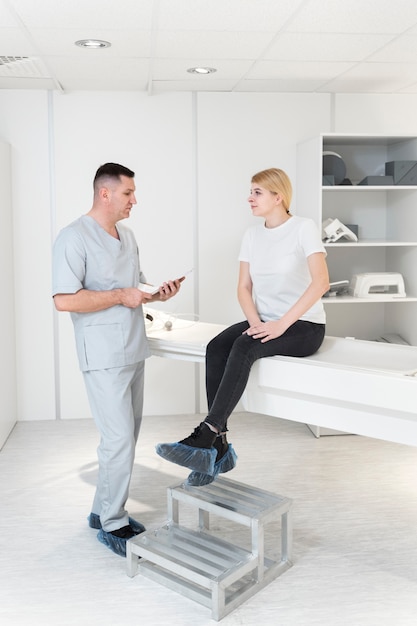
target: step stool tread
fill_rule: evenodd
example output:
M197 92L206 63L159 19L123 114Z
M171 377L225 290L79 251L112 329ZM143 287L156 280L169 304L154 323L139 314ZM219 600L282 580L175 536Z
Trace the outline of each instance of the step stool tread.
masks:
M210 587L213 581L219 582L227 578L234 579L236 573L242 575L255 568L258 560L248 551L237 547L225 541L200 531L195 531L175 525L168 525L154 531L146 531L129 541L129 552L149 560L163 568L177 573L186 579L197 582L203 586Z
M183 483L173 486L168 489L169 498L196 503L199 508L203 508L234 519L238 516L244 520L271 518L275 513L288 511L292 503L291 499L224 478L221 478L209 485L198 487L189 486Z

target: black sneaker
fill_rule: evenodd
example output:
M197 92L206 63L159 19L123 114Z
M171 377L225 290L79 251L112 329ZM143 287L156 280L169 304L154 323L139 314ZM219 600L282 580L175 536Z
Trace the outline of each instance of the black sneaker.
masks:
M119 529L117 529L113 531L109 531L112 535L121 539L129 540L138 534L129 524Z
M196 427L191 435L184 439L178 442L185 445L198 448L211 448L215 442L217 438L217 434L211 430L207 423L203 422L198 426Z
M236 466L237 456L232 445L227 442L226 434L222 433L217 436L212 449L217 452L216 463L215 461L213 472L210 474L199 471L192 471L188 477L185 484L198 487L210 484L217 478L218 474L229 472L231 470Z
M229 448L229 446L225 432L217 435L215 440L213 446L217 451L216 462L220 461L227 452Z
M103 530L102 528L98 531L97 538L100 542L110 549L116 554L123 557L126 557L126 545L127 541L135 537L138 533L135 532L130 525L108 532Z
M87 519L90 527L94 529L100 530L102 527L99 515L91 512ZM146 529L145 526L138 521L129 516L128 521L129 525L136 534L139 534L147 530Z
M204 421L196 427L192 434L179 442L171 443L161 443L156 445L156 450L157 454L166 460L188 468L192 470L210 474L214 472L215 461L217 452L213 445L217 437L217 433L213 432Z

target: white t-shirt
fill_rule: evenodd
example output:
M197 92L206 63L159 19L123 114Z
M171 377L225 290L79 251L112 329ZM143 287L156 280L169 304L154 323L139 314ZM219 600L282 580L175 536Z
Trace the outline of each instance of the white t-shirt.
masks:
M279 320L295 303L305 291L311 282L311 277L308 266L307 257L314 253L326 251L315 223L312 219L297 216L293 216L277 228L267 229L264 224L249 228L244 235L239 256L239 261L248 262L250 274L253 285L254 298L260 318L264 321ZM319 299L300 319L317 323L325 323L326 319L323 303Z

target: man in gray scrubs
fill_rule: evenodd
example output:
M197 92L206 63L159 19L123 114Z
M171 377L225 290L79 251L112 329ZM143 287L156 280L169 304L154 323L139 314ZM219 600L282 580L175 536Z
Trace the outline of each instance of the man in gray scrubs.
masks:
M89 521L89 526L98 530L98 539L116 553L125 556L127 540L145 530L143 525L130 517L125 509L134 461L135 449L141 423L143 402L144 360L150 355L145 332L142 304L156 300L165 301L176 294L180 286L180 280L164 282L157 294L151 295L138 289L139 282L147 282L140 269L138 248L133 232L119 221L129 217L132 206L136 204L134 172L119 164L107 163L97 170L94 180L94 195L92 209L63 229L56 239L53 250L53 294L56 310L70 312L74 327L78 359L85 383L93 417L100 433L98 482Z

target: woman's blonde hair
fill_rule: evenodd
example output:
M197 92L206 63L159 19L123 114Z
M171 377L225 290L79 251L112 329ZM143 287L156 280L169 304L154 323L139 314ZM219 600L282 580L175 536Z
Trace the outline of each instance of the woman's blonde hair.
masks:
M272 193L282 195L282 204L288 214L292 198L292 186L289 177L283 170L276 168L271 168L259 172L254 175L251 180L252 184L257 184L266 189Z

